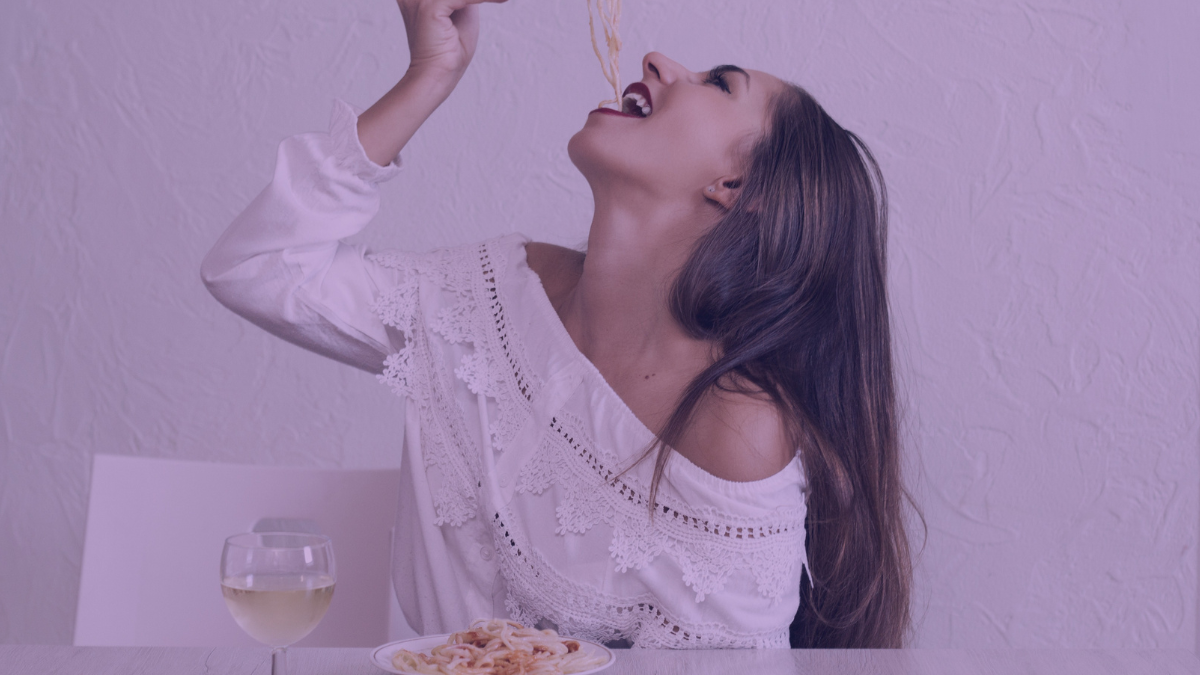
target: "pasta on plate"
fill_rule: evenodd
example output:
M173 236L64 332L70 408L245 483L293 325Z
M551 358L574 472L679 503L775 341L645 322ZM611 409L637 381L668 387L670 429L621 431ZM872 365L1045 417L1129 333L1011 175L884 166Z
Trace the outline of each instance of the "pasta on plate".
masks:
M428 653L399 650L392 657L392 665L397 671L427 675L567 675L591 670L605 664L608 656L589 653L582 649L579 641L558 636L555 631L529 628L508 619L476 620L468 630L451 634L445 643L434 647Z

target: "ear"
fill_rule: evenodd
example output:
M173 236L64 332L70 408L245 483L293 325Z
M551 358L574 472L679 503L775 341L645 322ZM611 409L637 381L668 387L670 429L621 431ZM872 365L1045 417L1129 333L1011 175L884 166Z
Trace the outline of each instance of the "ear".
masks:
M715 182L705 187L703 194L706 199L719 205L725 210L730 209L740 193L741 181L740 176L723 176Z

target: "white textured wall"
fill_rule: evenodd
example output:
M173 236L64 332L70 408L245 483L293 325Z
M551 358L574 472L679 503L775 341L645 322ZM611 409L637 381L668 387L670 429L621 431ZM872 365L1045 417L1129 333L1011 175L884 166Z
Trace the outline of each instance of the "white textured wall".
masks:
M1200 407L1200 145L1195 128L1199 19L1196 2L990 2L625 0L626 82L646 50L657 49L696 69L730 61L771 71L809 87L839 121L862 134L883 163L893 197L893 284L915 489L930 527L918 570L916 645L936 647L1030 646L1191 647L1196 638ZM91 455L96 452L319 466L392 466L399 460L392 398L369 377L277 342L218 307L198 282L198 262L220 231L269 179L277 143L288 134L325 128L332 96L365 108L399 77L406 55L398 13L390 2L303 0L120 1L8 0L0 26L0 628L0 642L70 642ZM385 208L368 242L421 249L518 230L559 244L583 242L591 204L585 185L566 158L565 143L605 91L586 36L584 0L515 0L486 10L481 48L461 87L406 151L407 174L385 188Z

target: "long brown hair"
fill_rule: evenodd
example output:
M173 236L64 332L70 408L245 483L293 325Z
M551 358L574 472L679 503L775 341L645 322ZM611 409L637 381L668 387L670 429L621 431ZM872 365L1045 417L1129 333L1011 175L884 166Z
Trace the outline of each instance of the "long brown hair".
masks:
M770 129L750 151L739 197L713 228L701 238L676 279L671 298L674 317L692 336L717 345L717 360L692 380L659 436L650 499L652 505L672 445L679 440L698 404L713 390L766 393L780 410L802 459L808 483L807 552L811 569L801 582L801 605L791 628L792 647L849 648L900 648L910 625L909 603L912 572L908 541L901 511L907 495L901 480L886 275L887 198L879 165L860 138L838 125L804 89L790 84L773 100Z

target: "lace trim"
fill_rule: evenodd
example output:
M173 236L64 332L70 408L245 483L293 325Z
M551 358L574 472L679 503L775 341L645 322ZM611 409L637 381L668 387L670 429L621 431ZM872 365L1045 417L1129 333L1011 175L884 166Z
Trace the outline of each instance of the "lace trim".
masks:
M396 252L368 257L384 267L400 271L404 280L395 287L381 294L372 305L372 309L385 325L396 329L402 333L406 342L400 350L387 356L384 362L383 372L377 377L399 396L412 399L419 377L416 371L416 362L413 357L419 299L419 287L416 269L418 260L415 256Z
M498 281L497 267L504 269L506 261L500 251L485 244L478 248L477 255L482 274L477 276L476 292L488 309L487 314L479 313L481 321L479 338L474 341L477 355L482 347L484 358L477 358L476 363L487 363L487 381L492 384L491 393L486 394L496 402L499 412L498 418L491 425L493 447L501 452L520 430L524 422L532 416L532 399L544 384L526 363L524 350L516 344L516 336L512 333ZM470 387L472 381L464 379Z
M396 287L380 295L373 308L384 324L403 332L405 339L404 347L385 358L383 372L377 377L396 393L416 405L421 423L421 449L433 499L436 525L458 526L475 516L478 510L480 468L477 445L471 437L457 402L449 392L453 392L453 379L445 370L440 346L428 339L425 322L420 305L420 279L427 278L438 280L441 288L457 294L453 257L443 250L423 256L399 253L392 253L370 256L379 265L401 272L402 280Z
M393 252L370 257L380 265L402 272L403 282L379 296L373 309L385 324L403 332L406 345L386 358L380 379L397 394L415 402L420 408L425 465L442 476L434 493L436 524L460 525L476 514L482 475L478 443L473 439L465 420L469 418L454 395L454 380L446 369L442 345L427 338L420 302L420 284L422 280L450 297L428 323L428 328L451 345L470 344L472 348L453 370L453 377L465 383L471 392L493 400L498 411L485 430L494 451L502 451L532 415L531 401L544 384L530 368L510 326L500 288L498 270L505 267L504 255L489 241L475 246L439 250L424 256Z
M624 598L601 592L573 581L556 572L550 564L509 526L498 512L493 515L493 532L501 570L509 584L505 604L511 618L527 625L537 625L544 620L552 621L562 634L603 643L627 639L639 648L707 649L724 648L785 648L789 646L787 628L751 633L736 632L719 623L691 623L682 621L660 605L655 597L649 593Z
M505 267L504 254L488 243L456 251L455 260L441 271L440 286L455 294L455 302L441 310L430 327L451 344L471 343L475 350L462 358L454 373L473 393L486 396L496 403L498 414L489 423L490 440L494 450L501 451L518 433L524 421L532 415L531 400L543 384L526 364L523 351L514 344L499 288L497 268Z
M486 432L496 451L503 448L532 414L532 401L544 384L528 366L518 334L511 328L497 271L504 268L504 256L490 244L415 255L393 253L371 256L378 264L401 272L401 283L379 296L373 309L386 325L404 334L404 348L388 357L379 379L418 407L421 423L421 449L435 507L435 524L457 526L476 516L481 502L481 448L466 420L471 418L455 394L457 381L495 402L499 413ZM614 531L610 549L619 571L644 568L665 552L680 562L686 584L696 592L696 601L721 590L733 570L750 569L762 594L774 601L795 587L790 577L803 556L803 508L779 511L776 519L736 519L712 509L689 509L665 493L656 505L656 519L650 521L642 486L628 474L616 480L617 458L588 439L579 420L561 411L543 437L538 454L520 471L518 491L538 493L558 484L564 495L556 512L560 533L584 533L602 521ZM562 577L495 512L493 528L501 569L509 585L507 604L512 615L532 626L544 619L555 622L566 633L600 641L628 639L643 647L787 647L787 628L742 634L718 624L686 623L661 606L653 593L624 598L605 594ZM422 308L422 290L450 296L432 318ZM444 349L469 342L471 347L451 373Z
M793 590L790 580L804 559L804 508L779 509L771 518L753 519L737 518L708 509L693 509L661 491L655 506L655 517L651 520L645 497L649 490L628 473L618 476L616 456L601 449L583 432L583 423L562 410L551 422L551 432L545 435L538 453L523 467L517 485L518 492L540 494L553 485L559 485L562 495L555 512L559 524L556 534L583 534L601 521L614 530L610 550L618 572L644 568L665 552L680 562L684 582L696 593L696 602L703 602L706 596L721 591L729 577L738 569L751 571L761 594L775 602Z

